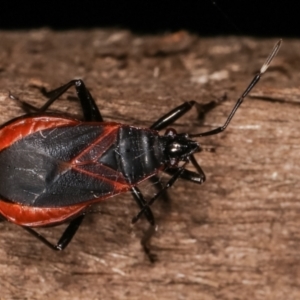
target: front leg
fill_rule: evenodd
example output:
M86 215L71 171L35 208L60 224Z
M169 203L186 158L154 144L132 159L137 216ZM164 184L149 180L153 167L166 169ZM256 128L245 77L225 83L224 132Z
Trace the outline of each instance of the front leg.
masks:
M159 192L152 197L148 202L146 202L140 211L132 220L132 222L133 224L137 222L140 218L149 208L155 201L157 199L166 192L166 190L170 188L176 181L181 175L184 171L185 170L184 168L186 164L186 163L181 167L176 168L176 171L170 179L163 188L159 190Z
M185 102L182 104L171 110L171 111L164 115L153 124L150 128L150 129L159 130L157 131L164 129L175 122L177 120L187 113L193 106L196 106L196 108L198 112L198 119L203 120L206 114L225 100L227 99L226 95L224 95L224 96L216 100L211 101L205 104L200 104L192 100L192 101Z

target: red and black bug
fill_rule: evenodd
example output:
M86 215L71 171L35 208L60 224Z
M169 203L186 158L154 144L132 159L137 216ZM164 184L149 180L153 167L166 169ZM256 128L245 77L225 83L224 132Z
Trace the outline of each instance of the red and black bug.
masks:
M140 208L140 212L132 219L133 224L144 214L149 222L154 225L154 218L150 208L154 201L179 178L201 184L205 181L205 175L193 155L202 150L200 144L192 139L216 134L225 130L243 100L260 79L279 49L281 40L276 45L259 72L253 79L236 103L223 126L203 133L189 135L185 133L179 134L173 129L167 129L164 135L159 135L159 131L169 126L192 108L196 101L185 102L157 120L150 128L142 128L111 122L104 122L100 112L82 80L74 80L48 93L49 100L39 110L23 101L22 105L36 112L16 118L1 126L0 131L0 214L9 221L21 226L51 248L55 250L62 250L68 245L81 223L88 208L93 204L118 194L130 191ZM45 113L49 106L72 86L75 86L83 111L84 121L61 117ZM144 180L155 177L160 171L168 173L172 178L147 202L137 185ZM32 228L59 224L68 221L71 221L56 245L51 243ZM192 162L196 172L185 169L187 162Z

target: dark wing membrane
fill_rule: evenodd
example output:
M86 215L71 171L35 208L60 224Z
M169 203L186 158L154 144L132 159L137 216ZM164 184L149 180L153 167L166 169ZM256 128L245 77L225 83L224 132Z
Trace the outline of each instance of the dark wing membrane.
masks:
M71 169L63 174L59 175L57 179L54 183L48 184L44 192L43 192L36 198L34 202L34 206L39 207L58 207L71 205L90 201L97 198L105 198L115 194L114 186L111 182L90 175L76 170Z
M25 205L39 207L56 207L72 205L92 200L98 198L105 198L118 193L126 188L125 182L120 174L114 170L104 172L101 165L97 164L95 154L94 147L100 148L103 154L116 140L118 126L107 126L83 124L44 130L27 136L14 143L9 147L0 152L0 198ZM119 185L115 183L115 177L119 177Z
M39 131L33 134L27 136L17 142L10 147L11 148L15 147L16 151L20 151L23 147L32 149L33 148L38 152L40 152L50 156L55 159L63 161L69 161L78 155L89 145L106 130L104 126L99 126L83 124L80 124L75 126L58 127Z

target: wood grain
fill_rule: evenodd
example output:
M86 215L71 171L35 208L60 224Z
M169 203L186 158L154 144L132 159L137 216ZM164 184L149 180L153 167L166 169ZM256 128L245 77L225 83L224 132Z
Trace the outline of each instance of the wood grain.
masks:
M215 147L215 153L203 152L197 158L207 175L207 182L201 186L179 180L169 193L171 205L164 205L162 201L155 203L153 209L159 226L150 246L159 259L151 265L141 248L140 241L148 227L144 219L134 226L129 223L138 210L130 195L122 195L97 205L94 209L98 213L90 214L68 248L60 253L52 252L22 229L7 222L0 223L0 281L1 299L239 299L300 299L300 152L300 107L299 103L300 61L300 40L284 40L282 49L261 81L239 110L227 130L220 135L199 139L201 144ZM210 112L201 124L194 110L173 125L180 132L199 132L219 126L224 122L236 100L265 60L277 40L236 37L201 38L183 31L172 34L151 36L138 36L124 30L101 30L54 32L45 29L28 32L0 32L0 95L1 123L20 115L22 111L15 102L7 97L9 92L40 107L44 100L39 91L39 87L54 88L74 78L82 78L96 99L105 119L147 127L164 113L184 101L193 99L202 104L227 94L228 100ZM80 110L73 91L69 91L52 109L80 116ZM54 241L62 231L62 227L44 228L39 231ZM150 185L144 184L145 193L150 194Z

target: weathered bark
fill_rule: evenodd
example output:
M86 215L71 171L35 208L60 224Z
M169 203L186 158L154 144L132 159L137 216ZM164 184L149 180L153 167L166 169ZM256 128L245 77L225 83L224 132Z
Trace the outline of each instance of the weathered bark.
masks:
M129 195L120 195L97 205L94 210L99 212L89 215L70 245L61 253L51 251L21 228L7 222L0 223L0 297L4 299L232 299L300 299L300 293L300 163L299 159L300 121L299 89L300 75L299 40L285 40L278 56L252 94L241 107L225 132L215 136L199 139L202 144L215 147L216 153L202 152L197 158L207 175L207 182L202 186L179 180L169 192L171 202L168 207L161 202L154 203L153 210L157 219L158 230L152 241L152 248L159 260L151 265L141 248L140 241L148 225L144 219L134 226L130 225L131 218L139 211ZM76 77L83 78L97 102L105 119L147 127L164 113L186 100L194 99L202 104L227 94L228 100L210 112L201 125L193 110L173 126L181 132L200 132L223 124L234 103L272 49L275 40L234 37L200 38L183 32L164 36L136 36L127 31L107 30L56 32L40 30L28 32L1 32L0 69L0 95L1 123L23 113L14 101L7 97L9 92L40 107L44 100L39 91L39 87L54 88ZM71 90L52 108L80 117L79 105L74 99L75 93ZM55 241L63 227L40 229L45 236ZM150 194L147 184L143 189Z

